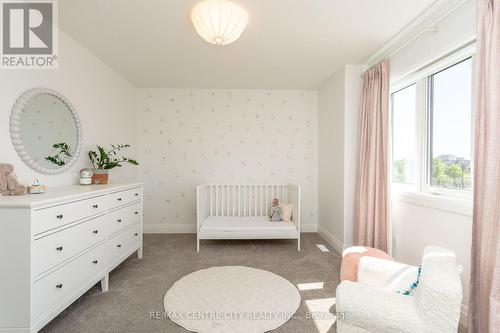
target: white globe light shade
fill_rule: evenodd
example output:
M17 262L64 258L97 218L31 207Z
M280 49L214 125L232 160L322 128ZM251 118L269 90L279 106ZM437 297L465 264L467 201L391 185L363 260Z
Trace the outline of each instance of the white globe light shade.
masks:
M226 45L236 41L244 30L248 22L248 13L239 5L227 0L204 0L194 6L191 12L191 19L198 34L205 40L210 43L218 45Z

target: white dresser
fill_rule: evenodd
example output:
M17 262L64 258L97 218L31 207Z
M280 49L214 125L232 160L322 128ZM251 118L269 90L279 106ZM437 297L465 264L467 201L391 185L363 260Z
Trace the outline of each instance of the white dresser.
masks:
M140 183L86 186L50 187L46 194L21 197L0 197L0 332L36 332L44 326L96 283L100 281L102 290L107 292L109 272L133 253L138 251L138 257L142 258L142 233L143 189Z

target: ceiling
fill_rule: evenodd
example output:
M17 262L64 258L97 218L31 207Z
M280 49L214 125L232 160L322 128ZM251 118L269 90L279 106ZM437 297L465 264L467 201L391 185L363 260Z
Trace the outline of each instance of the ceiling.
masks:
M189 19L190 10L197 0L59 0L59 21L62 30L138 87L203 88L317 89L327 78L344 64L359 64L380 47L435 0L234 0L246 8L249 14L249 24L239 40L227 46L215 46L204 41L196 33Z

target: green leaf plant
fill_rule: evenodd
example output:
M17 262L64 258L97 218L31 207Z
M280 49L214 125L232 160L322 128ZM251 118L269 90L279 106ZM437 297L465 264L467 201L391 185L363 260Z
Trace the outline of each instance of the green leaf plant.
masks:
M52 146L52 148L56 151L55 155L45 157L45 161L46 160L58 166L63 166L68 162L70 161L72 156L71 149L69 145L65 143L57 143Z
M116 167L122 167L123 163L128 163L134 165L140 165L136 160L125 157L118 157L116 153L123 149L130 148L130 145L126 144L118 144L116 145L111 145L111 149L107 150L101 146L96 145L97 149L96 151L90 150L88 154L93 169L97 169L104 170L112 169Z

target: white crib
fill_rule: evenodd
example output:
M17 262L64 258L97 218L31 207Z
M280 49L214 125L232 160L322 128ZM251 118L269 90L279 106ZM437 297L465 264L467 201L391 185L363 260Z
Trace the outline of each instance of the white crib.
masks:
M199 252L200 240L217 239L297 239L298 245L298 251L300 251L300 187L292 184L249 184L227 183L208 183L197 186L197 252ZM292 204L293 209L291 222L268 222L267 214L273 198L278 198L280 202Z

